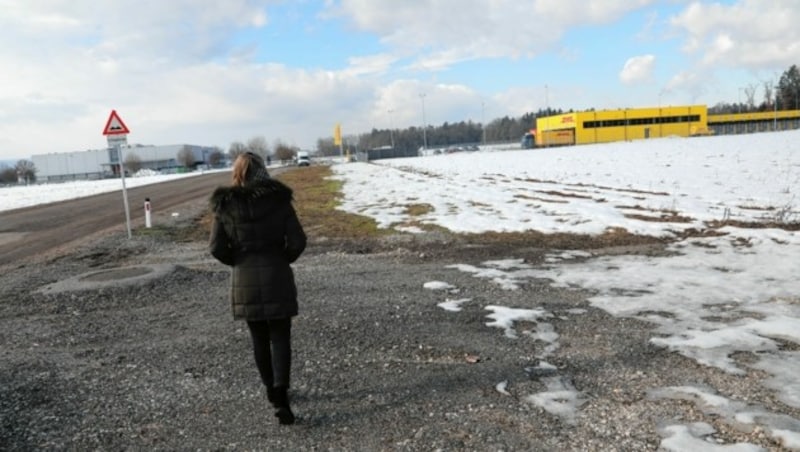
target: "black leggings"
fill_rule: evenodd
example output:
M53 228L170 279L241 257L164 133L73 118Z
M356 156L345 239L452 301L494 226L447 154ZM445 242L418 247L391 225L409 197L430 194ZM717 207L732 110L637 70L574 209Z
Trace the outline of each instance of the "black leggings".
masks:
M255 361L263 383L269 388L280 387L289 388L291 363L291 318L258 321L247 321L252 339Z

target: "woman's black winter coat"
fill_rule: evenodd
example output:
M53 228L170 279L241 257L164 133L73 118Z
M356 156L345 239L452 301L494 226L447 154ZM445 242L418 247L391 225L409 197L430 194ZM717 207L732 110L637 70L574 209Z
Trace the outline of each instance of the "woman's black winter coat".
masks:
M244 186L218 187L210 198L210 205L215 216L209 241L210 251L217 257L215 248L230 240L233 251L232 261L231 300L234 319L261 320L292 317L298 314L297 291L291 264L301 255L306 245L306 236L292 205L292 189L279 181L271 179L249 183Z

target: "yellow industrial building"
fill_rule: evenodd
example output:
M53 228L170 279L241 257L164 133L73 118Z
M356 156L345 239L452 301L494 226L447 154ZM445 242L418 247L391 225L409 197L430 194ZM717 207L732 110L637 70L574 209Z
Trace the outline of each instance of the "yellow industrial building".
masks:
M537 147L612 142L672 136L693 136L717 134L747 133L761 131L800 128L800 110L735 114L717 115L709 115L706 105L678 106L609 110L574 112L536 119L535 142Z

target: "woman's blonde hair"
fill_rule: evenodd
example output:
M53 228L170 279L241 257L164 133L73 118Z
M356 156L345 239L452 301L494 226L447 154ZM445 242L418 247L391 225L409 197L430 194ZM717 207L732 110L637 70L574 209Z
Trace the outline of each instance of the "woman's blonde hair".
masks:
M259 168L264 168L264 161L257 155L250 152L246 152L237 156L234 162L232 170L232 182L234 186L243 186Z

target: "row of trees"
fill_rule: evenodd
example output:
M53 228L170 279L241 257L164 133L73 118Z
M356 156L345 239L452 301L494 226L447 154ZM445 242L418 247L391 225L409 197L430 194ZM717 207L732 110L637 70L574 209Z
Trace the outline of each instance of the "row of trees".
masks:
M274 159L286 161L291 160L299 149L290 146L278 141L270 148L265 138L257 135L246 142L234 141L229 147L227 154L222 148L214 147L204 156L204 163L212 167L219 167L224 165L227 159L233 160L239 155L246 152L251 152L270 160ZM197 163L194 153L190 146L185 146L178 151L175 161L180 165L187 168L194 168ZM125 156L124 164L127 171L134 174L144 166L141 158L133 151L128 151Z
M246 143L237 141L232 142L228 150L228 157L232 160L242 153L251 152L261 156L266 159L275 159L281 161L289 161L295 156L299 148L288 145L279 140L270 148L265 138L261 136L257 136L248 140Z
M410 153L423 146L423 138L429 148L443 148L456 145L506 142L518 140L533 127L537 118L547 116L562 114L564 110L548 108L539 110L534 113L527 113L517 118L512 118L507 116L493 120L484 127L471 121L455 123L445 123L440 126L427 126L425 130L420 127L412 127L405 129L374 129L370 132L358 135L347 136L343 138L343 148L352 151L374 149L384 147L391 147L405 153ZM340 155L341 149L333 143L333 138L317 139L317 154L325 156Z
M176 155L176 162L181 166L187 168L195 168L197 164L194 152L190 146L186 145L181 148ZM136 173L144 167L144 163L139 156L134 150L127 150L125 154L124 165L127 173ZM205 163L212 167L221 166L225 158L224 152L216 146L212 151L205 155Z
M781 74L776 85L775 81L764 81L759 84L753 83L739 89L744 95L744 102L740 101L733 103L721 102L710 108L709 112L715 114L721 114L755 112L787 110L795 110L800 109L800 70L797 65L793 65ZM760 87L763 95L760 104L756 100Z

